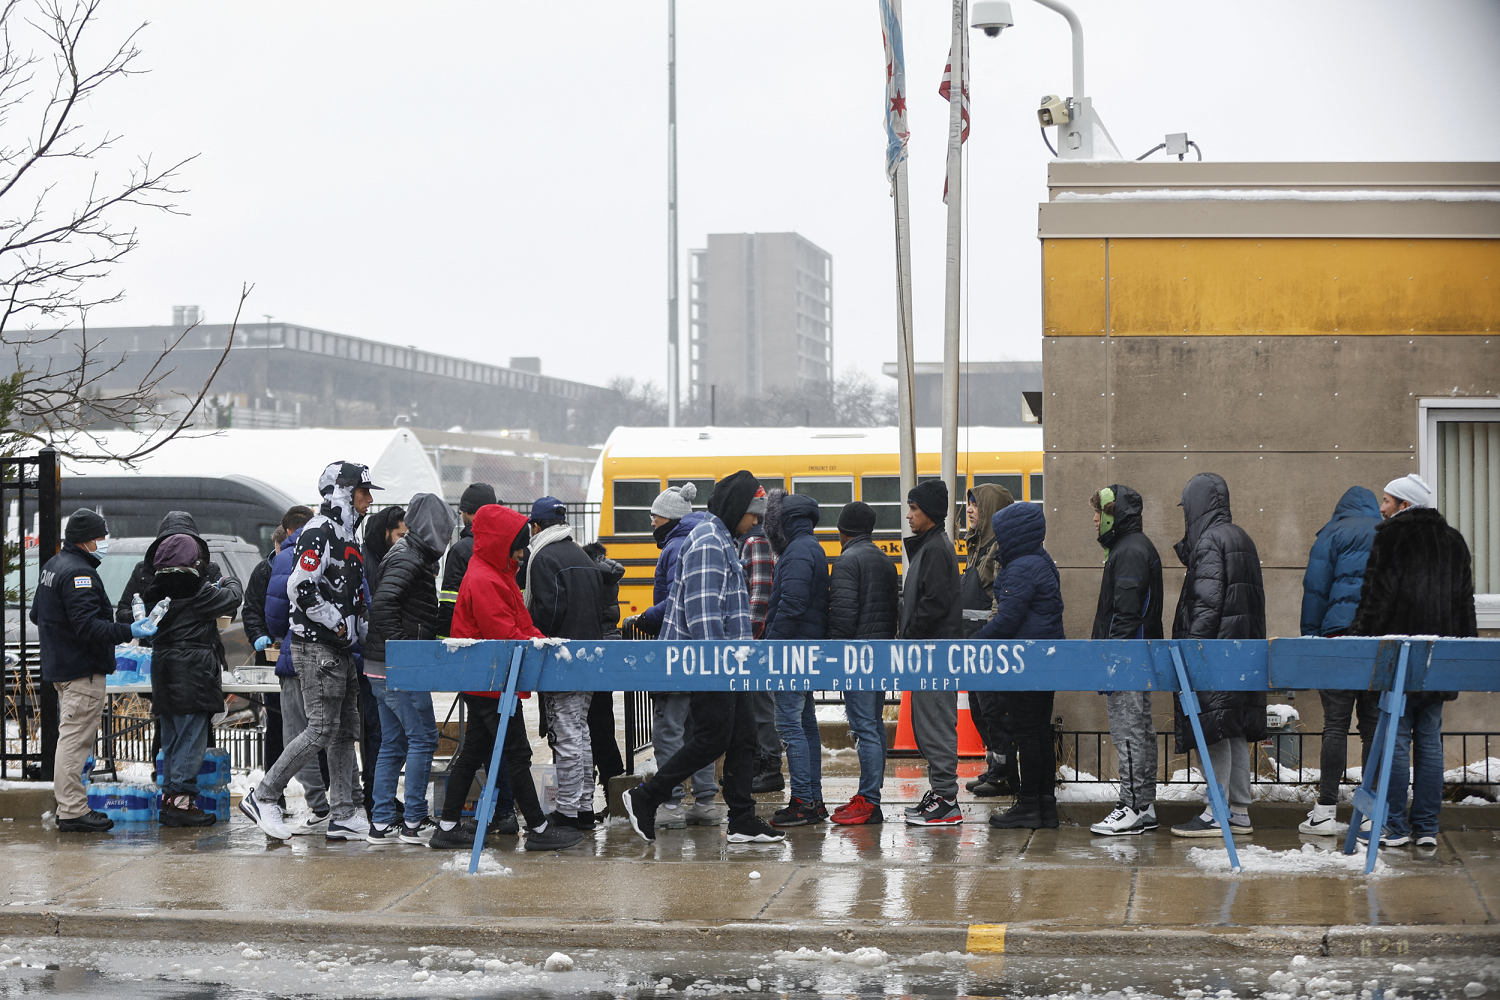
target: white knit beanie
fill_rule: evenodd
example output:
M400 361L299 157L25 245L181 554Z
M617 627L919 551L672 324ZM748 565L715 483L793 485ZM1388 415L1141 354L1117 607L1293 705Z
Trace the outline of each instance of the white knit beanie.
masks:
M657 496L650 509L651 514L671 520L680 520L692 511L692 502L696 496L696 486L690 482L679 486L670 487Z
M1433 493L1427 483L1418 475L1413 473L1391 481L1384 487L1384 492L1394 498L1405 501L1418 508L1433 506Z

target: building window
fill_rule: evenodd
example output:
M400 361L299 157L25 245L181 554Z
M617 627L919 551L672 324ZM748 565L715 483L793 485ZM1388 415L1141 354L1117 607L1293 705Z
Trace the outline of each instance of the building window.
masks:
M650 507L661 490L660 480L626 480L618 479L613 481L613 522L615 534L651 534Z
M1500 494L1500 398L1464 399L1439 398L1420 400L1421 440L1421 474L1433 489L1437 510L1464 536L1473 557L1474 579L1479 628L1500 629L1500 504L1493 499Z

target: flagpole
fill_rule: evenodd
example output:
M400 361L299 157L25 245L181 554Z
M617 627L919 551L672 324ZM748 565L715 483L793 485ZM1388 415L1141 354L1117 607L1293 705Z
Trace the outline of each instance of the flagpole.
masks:
M952 0L952 40L950 50L950 75L958 81L955 88L950 82L947 172L947 228L944 343L943 347L941 473L952 503L962 502L957 493L957 461L961 295L962 149L964 105L967 88L967 57L966 0Z
M679 296L676 113L675 37L675 0L668 0L668 287L668 363L666 392L667 396L667 426L676 427L678 420L680 363L679 358Z
M901 25L901 0L880 0L887 69L885 118L887 137L886 159L894 210L896 268L897 272L897 362L898 435L900 498L902 502L916 484L916 460L914 406L914 354L909 205L905 148L908 137L905 108L904 53ZM907 561L903 546L902 561Z

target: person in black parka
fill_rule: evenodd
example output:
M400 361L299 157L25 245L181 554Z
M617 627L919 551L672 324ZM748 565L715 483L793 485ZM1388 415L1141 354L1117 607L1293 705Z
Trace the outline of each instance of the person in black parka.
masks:
M1114 484L1091 496L1097 539L1107 552L1091 639L1159 639L1163 637L1162 613L1163 593L1162 566L1158 551L1142 529L1143 502L1139 494L1128 486ZM1120 798L1114 810L1102 821L1091 826L1092 833L1107 836L1139 834L1159 827L1155 813L1157 752L1150 691L1115 691L1105 694L1112 745L1117 753L1120 778Z
M1175 612L1172 639L1266 639L1265 596L1259 554L1248 534L1232 522L1228 485L1220 475L1200 472L1185 485L1180 504L1184 511L1185 535L1173 548L1187 570ZM1249 815L1251 762L1249 744L1264 735L1266 697L1263 692L1200 692L1200 720L1217 781L1227 790L1230 829L1235 835L1252 833ZM1221 834L1210 807L1186 823L1172 826L1173 835L1185 837L1215 837ZM1191 728L1176 698L1176 751L1183 754L1195 745Z
M142 597L148 609L165 597L172 599L153 639L152 668L152 707L160 722L163 756L163 795L159 821L164 826L205 826L215 823L215 815L201 811L194 801L198 790L196 779L201 768L212 716L224 709L221 675L227 664L218 631L218 618L235 614L244 596L239 582L230 575L218 580L204 579L199 566L200 549L206 549L200 537L181 532L166 537L153 546L152 564L156 574Z

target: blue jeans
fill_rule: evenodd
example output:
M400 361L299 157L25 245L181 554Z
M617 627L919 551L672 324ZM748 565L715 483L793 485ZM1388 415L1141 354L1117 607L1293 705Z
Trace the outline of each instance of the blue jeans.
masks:
M815 711L813 696L810 692L774 692L776 729L782 741L788 770L791 795L809 803L822 802L821 775L822 746Z
M860 776L857 794L874 804L880 803L886 755L883 715L884 693L880 691L845 691L844 698L847 720L855 741L860 770Z
M660 693L653 699L652 746L658 769L678 753L690 741L694 723L689 717L691 692ZM690 785L695 801L700 804L708 804L719 793L719 787L715 774L715 761L711 760L691 775ZM684 787L680 784L672 787L668 802L679 803L684 796Z
M197 796L198 791L197 778L203 763L211 717L208 712L177 715L161 715L159 721L163 754L164 784L163 795L169 797L184 794Z
M1398 726L1387 798L1388 814L1385 825L1390 832L1401 834L1436 834L1439 828L1443 775L1443 755L1441 735L1443 701L1436 698L1409 701ZM1410 815L1407 814L1407 788L1409 767L1412 786Z
M437 726L430 692L388 691L384 678L368 677L380 714L381 740L374 775L372 823L389 827L396 818L395 804L398 784L404 761L406 774L404 802L404 823L414 825L429 815L427 796L433 758L437 745Z

